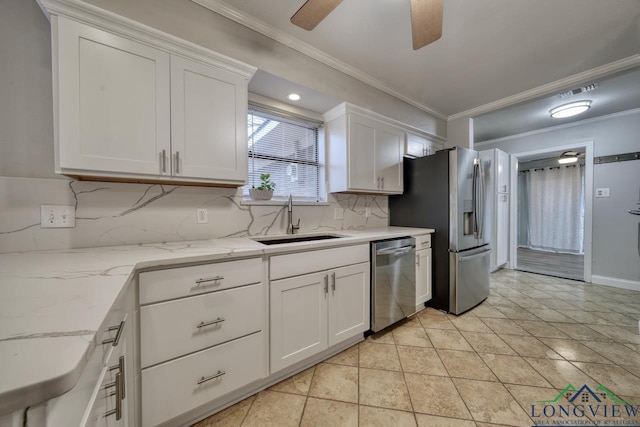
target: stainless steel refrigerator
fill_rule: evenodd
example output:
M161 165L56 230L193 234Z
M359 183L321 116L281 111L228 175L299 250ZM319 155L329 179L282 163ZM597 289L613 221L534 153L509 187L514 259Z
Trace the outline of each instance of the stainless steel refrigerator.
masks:
M433 261L432 270L432 299L429 306L456 314L462 313L477 305L489 296L489 272L490 252L489 237L482 228L487 209L484 194L484 175L479 153L473 150L458 147L439 151L432 155L414 159L404 158L404 194L389 197L390 225L435 228L432 238Z

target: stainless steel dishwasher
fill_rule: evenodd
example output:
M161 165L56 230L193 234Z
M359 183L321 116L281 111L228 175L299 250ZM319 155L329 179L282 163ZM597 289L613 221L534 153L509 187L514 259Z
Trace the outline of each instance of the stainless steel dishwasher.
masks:
M415 268L415 239L411 237L402 238L371 242L371 331L376 332L410 315L415 313L416 287Z

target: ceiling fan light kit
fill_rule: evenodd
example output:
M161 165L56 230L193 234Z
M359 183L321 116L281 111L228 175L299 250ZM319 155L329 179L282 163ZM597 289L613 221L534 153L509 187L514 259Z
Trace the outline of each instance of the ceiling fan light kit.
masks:
M411 22L413 49L417 50L441 38L442 36L443 14L443 0L410 0L411 8ZM308 31L312 30L336 8L343 0L307 0L290 19L291 23Z

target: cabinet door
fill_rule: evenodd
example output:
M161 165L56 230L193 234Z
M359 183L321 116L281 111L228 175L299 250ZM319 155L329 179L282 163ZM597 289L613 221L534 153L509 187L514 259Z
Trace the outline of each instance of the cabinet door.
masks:
M370 190L374 191L378 190L377 177L375 168L376 162L375 144L376 134L376 123L369 119L352 114L349 114L348 125L348 159L348 188L355 190Z
M247 98L247 82L245 78L224 70L180 57L171 55L171 126L173 161L173 174L177 176L244 183L247 178L247 142L246 134Z
M502 193L509 193L510 158L509 154L505 152L500 150L496 150L497 154L497 187L496 191Z
M422 137L409 133L407 133L406 145L405 150L406 154L417 157L421 157L433 154L441 147L437 144Z
M416 251L416 307L420 306L431 299L432 291L431 281L432 271L432 262L431 258L432 254L432 248L427 249Z
M402 165L404 133L394 128L379 125L376 129L375 149L376 163L376 179L380 178L380 190L386 193L402 193L403 189L403 176Z
M159 175L163 170L162 152L169 154L170 146L170 73L168 53L58 16L57 21L57 47L53 74L57 79L58 147L57 168L90 171Z
M327 348L327 321L328 273L322 272L270 282L270 352L271 374L313 355Z
M497 228L496 239L496 263L498 267L506 263L508 259L509 235L509 194L497 194L497 216L496 224Z
M328 318L329 336L329 347L362 333L370 328L370 268L368 262L336 269L330 272L330 293Z

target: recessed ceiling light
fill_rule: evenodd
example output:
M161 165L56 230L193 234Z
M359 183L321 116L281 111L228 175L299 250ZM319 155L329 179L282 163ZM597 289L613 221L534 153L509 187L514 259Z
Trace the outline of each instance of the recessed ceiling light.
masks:
M558 159L558 163L563 164L568 164L577 162L578 158L576 157L562 157Z
M297 101L301 99L300 95L296 93L291 93L286 97L290 100L293 101Z
M577 115L586 111L590 108L591 102L590 100L586 100L582 101L579 101L566 104L556 107L549 111L552 118L565 118Z

